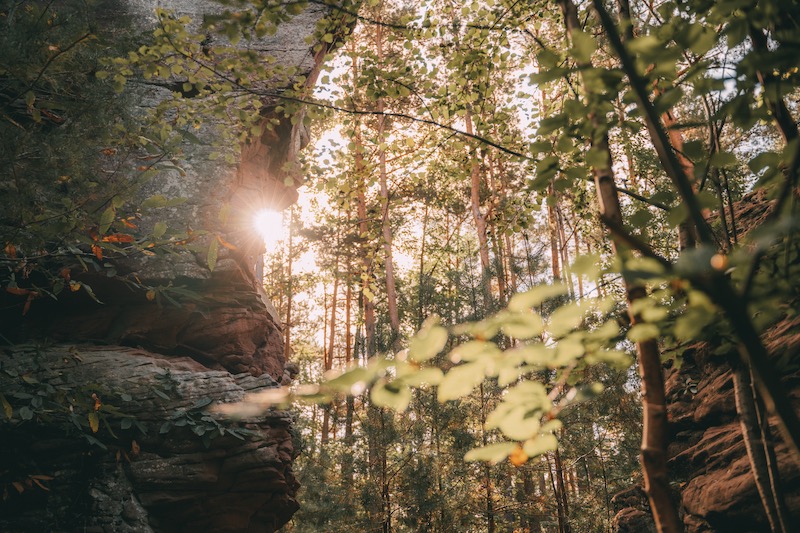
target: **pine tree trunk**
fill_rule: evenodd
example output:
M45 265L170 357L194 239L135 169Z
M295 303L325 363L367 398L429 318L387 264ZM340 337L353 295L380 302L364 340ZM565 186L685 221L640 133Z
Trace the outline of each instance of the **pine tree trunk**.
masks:
M386 289L387 304L392 336L390 344L395 350L399 350L399 330L400 326L397 299L393 254L393 239L390 216L390 200L387 181L387 174L385 140L385 103L383 98L377 98L377 110L380 114L378 118L378 131L377 139L378 145L380 194L382 205L382 227ZM384 55L383 48L383 27L379 25L376 28L376 47L378 62L382 63Z
M325 345L325 339L327 338L328 326L327 303L328 305L327 288L324 289L323 314L323 330L322 334L323 344L323 371L327 371L330 370L330 356ZM326 404L322 406L323 412L323 418L321 434L321 444L323 445L327 444L330 431L329 423L330 419L330 404Z
M483 468L484 472L485 494L485 499L487 523L487 533L495 533L496 529L494 507L494 499L491 472L491 467L486 463ZM485 427L487 412L487 403L483 383L481 383L479 389L481 405L481 433L482 443L485 447L488 443L488 436Z
M571 527L569 521L569 510L567 489L567 485L565 481L564 469L562 464L560 452L557 448L554 453L554 460L556 481L557 493L557 498L559 498L561 503L560 508L561 508L563 517L562 528L563 533L571 533Z
M481 265L481 283L487 310L492 307L491 274L486 218L481 209L481 200L480 196L481 184L479 149L475 148L472 154L470 177L470 194L471 210L476 229L479 247L479 257ZM467 134L474 135L473 122L470 108L468 109L465 118L465 130Z
M421 328L424 318L425 299L424 288L424 265L426 250L426 241L429 217L429 207L427 202L425 202L420 250L418 269L418 301L417 324L417 329Z
M551 260L552 276L554 280L562 280L562 275L560 265L560 259L559 242L557 226L557 221L554 204L557 198L553 187L551 184L548 188L547 208L548 210L548 224L551 254Z

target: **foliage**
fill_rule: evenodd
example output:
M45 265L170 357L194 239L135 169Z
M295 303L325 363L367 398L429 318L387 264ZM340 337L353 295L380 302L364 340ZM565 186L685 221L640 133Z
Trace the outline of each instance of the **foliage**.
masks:
M389 407L418 416L418 399L436 394L443 406L481 396L481 408L494 401L466 458L516 464L555 449L569 450L580 424L569 418L597 407L600 375L629 367L633 345L655 341L677 368L684 348L705 340L720 354L741 353L758 377L759 391L779 412L789 406L774 378L786 369L769 361L760 338L778 320L792 315L797 299L796 193L798 152L796 120L796 27L783 14L797 9L788 2L686 2L630 3L630 13L609 9L606 2L517 3L500 1L462 5L431 1L416 9L376 1L359 10L360 24L326 80L340 84L330 100L304 98L313 105L345 111L340 128L351 141L312 170L321 175L316 187L345 213L362 201L368 216L380 212L378 153L387 150L402 177L395 179L387 213L409 210L390 219L395 238L424 214L422 243L409 247L419 258L419 268L408 272L402 315L405 334L417 330L404 350L365 361L298 395L336 402L337 393L371 391L363 403ZM347 260L371 282L360 293L385 315L380 226L375 221L354 232L342 214L325 222L346 228L368 253L361 261ZM563 282L532 288L549 277L529 268L527 282L508 242L550 233L552 276ZM608 215L607 198L598 199L601 182L591 183L600 171L611 177L621 223ZM775 199L774 210L763 219L748 219L738 207L766 199ZM793 413L785 411L784 439L798 442ZM475 237L461 232L466 212L474 215ZM565 12L576 8L578 27L565 27ZM575 237L575 261L569 260L569 230ZM382 34L391 53L383 56L376 44ZM628 385L615 384L615 394L623 395L633 379L625 373ZM375 123L387 124L391 134L374 134ZM490 268L477 257L489 246ZM396 443L382 449L396 459ZM424 509L409 499L403 509ZM629 443L630 426L618 435ZM445 327L432 317L435 311L444 317ZM416 493L426 493L424 474ZM629 314L623 310L632 288ZM370 453L383 453L369 441Z

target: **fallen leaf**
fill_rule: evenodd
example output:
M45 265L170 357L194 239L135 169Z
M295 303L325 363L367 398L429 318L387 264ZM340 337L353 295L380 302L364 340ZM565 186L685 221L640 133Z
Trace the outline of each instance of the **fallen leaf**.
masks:
M92 398L94 401L94 410L97 411L102 407L102 403L96 393L92 393Z
M119 243L129 243L134 241L134 236L127 234L116 233L114 234L107 235L102 238L102 242Z

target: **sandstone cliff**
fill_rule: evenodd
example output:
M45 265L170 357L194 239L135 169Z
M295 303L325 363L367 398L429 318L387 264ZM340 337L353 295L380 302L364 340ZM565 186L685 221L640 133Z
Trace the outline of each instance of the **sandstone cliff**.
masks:
M90 285L99 303L86 292L65 292L56 300L39 300L29 309L16 293L0 294L0 333L6 346L0 352L0 389L8 400L6 421L0 425L0 530L9 532L70 531L120 532L165 531L274 531L287 521L298 506L295 497L298 485L291 471L295 452L288 413L276 411L261 417L235 422L215 418L206 409L213 403L240 400L245 393L277 386L284 376L284 352L280 322L253 271L261 246L248 225L254 210L266 207L281 209L294 202L302 179L293 162L309 139L302 120L291 120L269 110L278 100L266 101L261 118L276 125L242 148L238 165L213 158L216 123L204 125L193 142L183 143L180 169L163 171L137 193L139 200L150 197L181 198L182 202L138 221L139 230L151 231L157 220L173 228L204 229L199 247L159 255L141 254L118 260L113 266L118 273L147 285L187 290L192 296L175 304L158 300L113 276L68 264L70 279ZM198 21L221 6L209 1L109 0L90 4L100 40L133 40L156 27L155 7L163 7ZM330 10L312 4L282 23L275 34L250 44L256 52L312 82L325 52L313 49L308 40ZM146 110L174 93L169 83L129 83L132 104ZM232 246L220 248L212 269L205 251L216 237ZM224 204L233 215L223 220L219 210Z

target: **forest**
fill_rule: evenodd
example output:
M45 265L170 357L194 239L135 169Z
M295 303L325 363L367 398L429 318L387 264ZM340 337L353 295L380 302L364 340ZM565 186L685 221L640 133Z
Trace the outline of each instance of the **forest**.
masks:
M797 238L800 158L800 5L790 0L483 0L465 3L448 0L218 0L215 13L195 21L167 2L154 13L155 31L101 35L82 2L1 2L0 6L0 143L1 343L10 355L56 317L99 307L156 306L165 313L203 312L205 283L191 281L199 268L221 299L220 281L234 262L244 264L273 306L280 366L228 362L179 339L174 346L110 325L101 332L74 319L49 337L111 342L191 358L212 370L273 375L276 387L193 406L188 424L208 449L228 435L247 440L250 417L288 412L298 507L280 520L285 532L460 532L795 531L800 523L800 242ZM83 405L51 391L32 393L43 379L0 357L4 432L63 419L91 446L120 450L134 468L148 418L101 406L101 398L136 403L136 396L94 390ZM251 206L246 193L223 200L222 186L202 182L208 195L195 202L189 177L253 167L269 170L269 206ZM319 11L304 38L310 56L263 56L259 41L283 35L281 28ZM54 477L26 472L25 482L0 462L3 503L47 487ZM141 267L139 262L175 261L172 278ZM288 155L260 157L262 146L280 146ZM153 431L173 436L174 416ZM117 282L131 295L114 301ZM180 386L158 388L168 400Z

